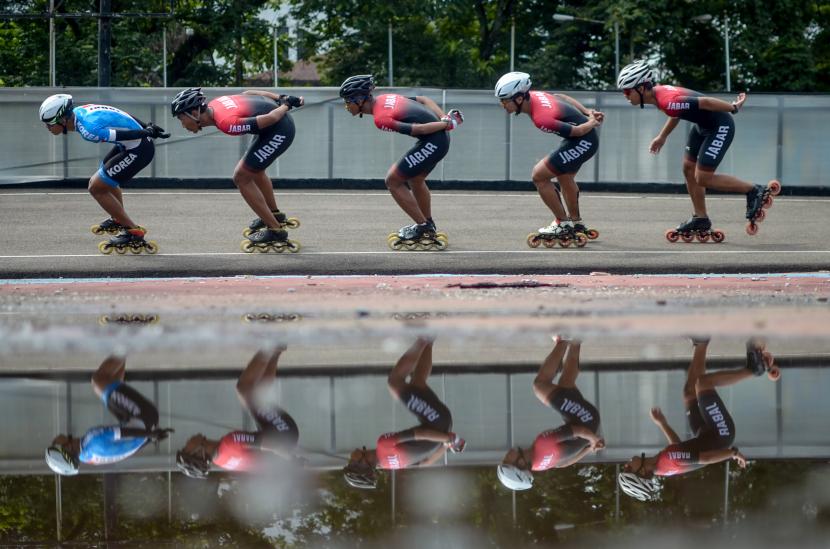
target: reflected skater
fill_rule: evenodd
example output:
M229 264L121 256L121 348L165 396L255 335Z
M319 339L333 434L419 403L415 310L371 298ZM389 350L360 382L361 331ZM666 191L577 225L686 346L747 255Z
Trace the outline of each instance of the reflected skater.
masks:
M295 455L299 435L296 423L290 415L278 406L267 402L267 397L275 380L279 357L286 347L279 347L270 352L258 351L238 378L236 391L242 405L253 417L258 427L257 431L232 431L218 440L209 439L202 434L193 435L176 455L176 465L180 471L191 478L206 479L212 465L231 471L260 471L267 457L275 455L293 463L297 459Z
M166 439L171 429L158 429L159 416L156 406L124 382L126 364L124 356L109 356L99 367L93 375L91 381L94 391L118 421L118 425L97 426L91 429L80 439L64 434L56 436L45 453L46 464L56 473L62 475L78 475L80 463L98 465L123 461L137 452L149 442Z
M527 490L533 486L533 471L542 471L554 468L563 468L578 462L587 454L604 448L605 442L598 434L600 423L599 413L593 405L585 400L575 383L579 373L579 358L581 342L576 340L569 341L561 338L555 338L555 346L543 362L533 383L533 391L537 399L545 405L554 408L562 417L565 423L557 428L544 431L537 436L531 447L524 449L518 446L509 450L497 470L497 476L503 485L512 490ZM561 369L561 374L557 384L553 381Z
M420 337L401 357L388 376L388 387L393 397L418 419L419 425L403 431L382 434L378 439L376 449L355 449L351 454L349 463L344 469L345 480L353 487L371 490L377 486L377 469L402 469L430 465L443 457L448 449L454 452L463 452L466 441L451 431L452 421L451 413L430 388L427 383L433 364L432 359L433 342Z
M781 374L773 364L771 355L765 351L763 342L756 340L748 341L746 364L741 368L711 373L706 373L706 355L709 339L692 339L694 351L683 390L683 397L688 423L693 437L683 442L670 426L660 408L652 408L649 416L665 435L669 445L653 457L635 456L625 465L618 478L619 485L622 491L633 498L643 501L653 500L657 494L657 487L653 480L654 476L671 476L683 474L712 464L734 459L740 468L746 467L746 458L733 444L735 437L735 427L733 419L716 391L717 387L729 386L754 376L768 375L770 379L777 380Z

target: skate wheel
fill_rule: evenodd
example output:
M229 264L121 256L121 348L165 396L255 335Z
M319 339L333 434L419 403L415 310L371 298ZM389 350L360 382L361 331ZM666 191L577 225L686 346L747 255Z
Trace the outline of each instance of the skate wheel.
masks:
M299 252L301 248L301 244L297 241L289 240L287 241L288 243L287 248L290 253L295 253Z
M532 248L538 248L542 243L537 233L529 233L526 240L529 247Z
M690 243L694 241L694 235L692 234L686 233L682 233L681 232L680 237L685 243Z
M415 241L409 240L403 242L403 245L406 250L413 251L418 249L419 245L419 243Z
M132 254L136 255L141 253L142 249L140 245L129 246L129 250Z
M157 253L159 249L158 244L154 241L147 241L146 245L145 246L145 251L149 254L155 254Z
M754 220L756 222L760 222L764 220L766 216L766 210L762 209L758 211Z
M387 240L390 241L394 239L398 239L398 233L389 233L388 237L387 235Z
M440 238L438 237L443 237L443 239L448 240L448 235L444 232L437 232L435 235L436 239Z
M295 229L299 227L300 226L300 222L298 218L292 217L290 217L286 219L284 226L288 228Z
M713 242L718 243L723 242L725 239L725 233L719 230L716 230L711 233L711 235Z
M544 238L542 238L542 242L545 248L554 248L556 245L556 241L552 239Z
M770 366L767 371L767 378L773 381L777 381L780 379L781 375L780 369L776 366Z
M404 245L403 241L402 241L398 239L391 239L391 237L388 241L388 245L392 250L399 251L403 249Z
M585 233L588 239L593 240L597 239L599 237L599 233L597 230L593 229L588 229Z
M767 195L763 201L762 206L763 209L768 209L772 206L774 202L773 195L769 194L771 195Z
M107 255L111 254L113 252L113 248L105 241L99 243L98 248L101 253Z
M764 350L762 353L763 359L766 365L767 369L770 369L774 364L774 358L772 354L768 351Z
M240 245L242 251L246 253L253 253L254 251L254 244L249 240L243 240Z
M759 229L758 225L751 221L746 225L746 233L751 236L757 234Z
M125 254L127 250L126 247L122 246L115 246L115 250L117 254L121 255Z
M250 228L247 228L242 231L242 235L245 237L247 237L254 233Z
M586 246L588 242L588 238L585 234L581 233L577 233L574 239L574 242L577 248L582 248Z
M710 234L708 233L698 233L697 238L699 242L704 243L709 241L710 239Z
M780 182L777 180L773 180L768 183L767 187L772 195L778 195L781 191L782 187Z
M665 235L666 239L670 242L675 243L678 241L680 234L676 231L671 229L666 231Z
M448 246L448 240L447 236L443 233L438 233L435 240L434 249L441 251L446 250Z
M91 232L96 235L100 235L104 234L105 231L101 230L100 225L97 224L90 227Z
M565 248L569 247L572 243L572 239L567 237L564 237L559 239L559 243L560 247Z

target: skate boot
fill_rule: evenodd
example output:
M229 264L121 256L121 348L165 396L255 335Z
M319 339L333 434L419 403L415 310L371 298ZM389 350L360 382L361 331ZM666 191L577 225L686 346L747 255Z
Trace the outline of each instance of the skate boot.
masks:
M599 232L595 229L590 229L584 224L582 220L573 221L574 227L574 232L578 233L582 233L586 235L589 240L594 240L598 238Z
M772 180L764 187L760 185L756 185L746 195L747 206L746 207L746 218L748 221L746 228L747 234L752 235L757 234L759 228L757 224L764 220L766 216L765 210L770 208L773 204L773 197L779 194L781 190L781 184L776 180Z
M118 254L124 254L128 251L134 254L139 254L143 252L150 254L155 254L158 250L158 246L156 242L152 241L146 241L144 237L147 231L141 227L136 227L132 228L123 228L119 234L107 242L103 242L99 243L98 248L101 253L109 255L114 251Z
M711 230L712 224L708 217L698 217L693 215L686 222L682 223L675 229L666 231L665 236L669 242L676 242L680 239L687 243L693 242L696 236L699 242L706 242L711 239L713 242L720 243L725 239L725 234L719 230Z
M281 228L297 229L300 225L300 220L294 217L287 217L286 214L278 210L271 210ZM266 224L259 218L255 218L243 232L243 236L247 237L256 232L266 227Z
M115 235L119 233L125 227L114 221L112 218L109 218L99 224L93 225L90 229L93 234L99 235L110 234Z
M249 235L246 240L242 241L241 246L242 251L249 253L257 252L262 253L273 251L281 253L287 250L293 254L300 250L300 243L288 239L288 233L283 229L273 229L267 227Z
M557 243L562 247L569 247L572 243L577 247L584 247L588 241L588 237L583 233L579 233L575 232L573 222L566 220L563 221L555 220L550 226L540 228L537 232L528 234L527 243L531 248L536 248L543 244L548 248L553 248Z
M780 377L780 370L774 363L773 355L765 349L765 343L757 339L749 339L746 344L746 362L745 367L749 370L756 376L760 376L766 374L770 380L777 381Z
M434 250L438 251L446 249L448 245L448 238L446 234L442 232L436 232L436 227L434 221L428 219L424 224L414 224L402 227L397 233L391 233L387 238L387 242L390 248L397 251L404 249L411 251L427 251Z

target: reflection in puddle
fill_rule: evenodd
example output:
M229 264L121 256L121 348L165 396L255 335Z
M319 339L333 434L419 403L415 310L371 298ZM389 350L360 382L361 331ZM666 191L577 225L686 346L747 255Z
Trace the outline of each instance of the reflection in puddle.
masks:
M237 314L231 324L249 332L210 328L197 338L165 324L111 324L75 333L98 340L95 344L31 345L4 356L0 390L0 510L6 518L0 536L4 543L125 541L186 546L297 546L444 547L578 544L692 547L684 529L695 530L694 542L762 547L791 543L820 547L830 524L830 410L827 342L723 338L628 338L594 334L558 336L532 327L500 337L492 327L400 323L337 333L335 325L310 329L302 322L242 322ZM125 341L162 341L161 346L130 347L127 355L99 353L108 337L111 349Z

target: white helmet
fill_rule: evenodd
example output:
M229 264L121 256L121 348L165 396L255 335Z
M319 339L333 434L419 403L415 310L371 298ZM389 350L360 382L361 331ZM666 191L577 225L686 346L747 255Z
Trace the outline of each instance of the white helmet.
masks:
M617 82L618 89L630 89L635 88L642 84L654 82L654 76L652 70L644 60L640 60L625 66L620 72Z
M657 487L653 480L644 478L634 473L623 472L618 475L618 481L620 489L627 495L641 501L649 501L655 498L657 491Z
M55 445L46 449L45 454L45 460L50 469L56 473L61 475L68 476L77 475L79 471L79 463L76 457L71 454L64 447Z
M56 124L58 120L65 116L72 110L73 106L72 96L67 94L55 94L45 99L42 103L39 109L39 116L41 121L48 124Z
M509 489L515 491L531 489L533 483L533 475L531 471L518 468L514 465L502 464L497 467L497 475L502 484Z
M495 97L501 100L510 99L519 94L526 94L530 89L532 84L529 74L522 72L509 72L501 77L498 81L495 87Z

